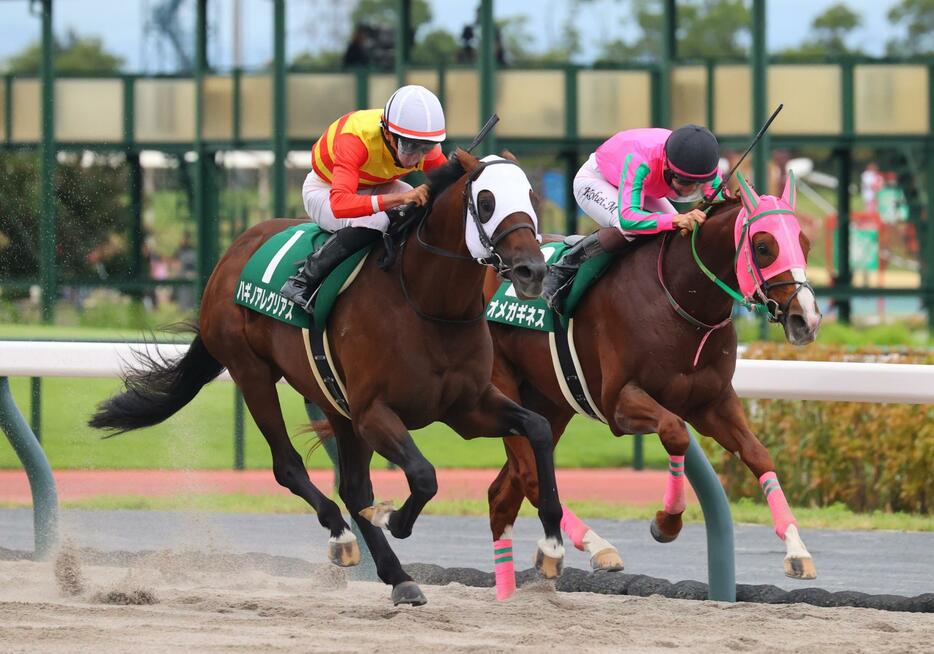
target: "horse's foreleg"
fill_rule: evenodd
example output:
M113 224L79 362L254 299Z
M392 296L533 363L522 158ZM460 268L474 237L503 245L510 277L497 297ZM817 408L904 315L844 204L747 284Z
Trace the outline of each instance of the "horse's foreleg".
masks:
M663 502L663 510L656 513L655 519L650 526L653 537L659 542L671 542L678 536L682 528L682 516L686 503L686 494L684 484L684 457L689 445L689 436L683 420L660 405L637 385L631 383L625 385L618 395L611 426L614 433L637 432L657 432L669 456L669 470Z
M340 474L339 493L352 517L356 522L374 560L379 579L393 587L392 599L395 604L405 603L416 605L424 604L427 600L413 580L403 569L387 540L382 529L376 527L360 513L373 504L374 498L369 469L373 451L367 443L356 437L350 424L344 421L334 421L333 425L339 452Z
M302 458L292 445L283 419L278 395L275 386L276 377L267 363L257 360L252 362L243 355L237 363L228 365L228 370L242 392L246 406L267 442L272 454L274 475L278 483L303 499L315 509L320 524L329 529L332 543L348 543L356 540L348 525L344 520L337 504L315 487L310 480Z
M374 402L359 415L355 417L354 426L362 438L381 455L404 471L411 493L399 510L395 510L388 504L380 504L364 510L364 515L376 526L386 528L397 538L407 538L411 533L415 522L424 506L437 492L437 481L435 469L420 451L399 417L382 402Z
M539 541L535 562L537 568L547 579L559 576L563 567L564 549L560 531L560 523L562 512L555 479L552 437L551 429L546 419L511 400L491 384L481 395L477 404L468 412L449 418L446 422L464 438L485 437L502 437L507 434L521 435L527 438L534 454L539 487L538 513L545 532L545 538Z
M786 555L783 562L786 576L802 579L812 579L816 577L816 569L811 556L804 544L797 524L780 485L771 456L748 426L742 405L735 393L731 391L724 400L703 412L693 421L696 427L713 438L728 451L739 457L757 478L770 509L776 534L786 545Z

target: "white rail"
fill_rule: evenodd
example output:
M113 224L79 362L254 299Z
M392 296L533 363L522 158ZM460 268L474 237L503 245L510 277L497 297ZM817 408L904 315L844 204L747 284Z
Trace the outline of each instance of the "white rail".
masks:
M756 360L739 359L733 381L739 396L749 398L850 401L887 403L934 404L934 366L901 364ZM118 376L128 363L134 362L134 351L156 352L170 358L178 356L186 351L187 345L150 345L123 343L40 342L35 341L0 341L0 376L71 377L113 378ZM231 380L226 371L219 379Z

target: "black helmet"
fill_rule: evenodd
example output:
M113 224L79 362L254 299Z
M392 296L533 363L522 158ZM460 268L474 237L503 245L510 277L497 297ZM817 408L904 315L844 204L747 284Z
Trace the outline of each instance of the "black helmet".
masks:
M687 124L673 131L667 140L665 146L665 152L669 167L674 175L695 182L705 182L714 179L718 171L719 157L719 145L715 136L705 127L693 124Z

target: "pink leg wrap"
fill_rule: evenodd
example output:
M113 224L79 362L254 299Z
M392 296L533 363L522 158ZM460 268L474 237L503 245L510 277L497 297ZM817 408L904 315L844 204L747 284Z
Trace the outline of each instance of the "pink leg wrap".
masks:
M669 455L669 475L663 501L663 507L665 512L672 515L677 515L684 511L686 504L684 485L684 461L685 457L682 455Z
M771 512L776 533L783 541L788 526L792 524L797 525L778 480L775 471L764 473L759 479L760 484L764 493Z
M511 539L494 541L494 551L496 594L497 600L505 600L512 596L516 589L516 584L512 548L513 544Z
M583 542L583 538L590 529L588 525L581 521L567 506L562 504L563 512L562 518L560 524L561 529L566 533L578 550L584 551L586 548Z

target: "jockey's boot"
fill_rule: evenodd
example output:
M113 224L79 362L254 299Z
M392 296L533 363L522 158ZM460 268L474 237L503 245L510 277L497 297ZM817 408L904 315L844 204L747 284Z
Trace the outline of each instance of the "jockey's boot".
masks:
M560 313L565 298L569 292L577 272L582 264L589 259L600 254L618 252L630 241L615 227L605 227L584 237L570 236L565 239L565 243L573 243L572 247L567 250L561 258L550 266L543 283L542 297L550 308Z
M308 313L312 313L312 305L317 291L327 275L342 261L350 255L367 245L382 238L382 231L363 227L346 227L336 232L322 247L308 256L301 270L289 278L280 290L281 295L299 306Z

